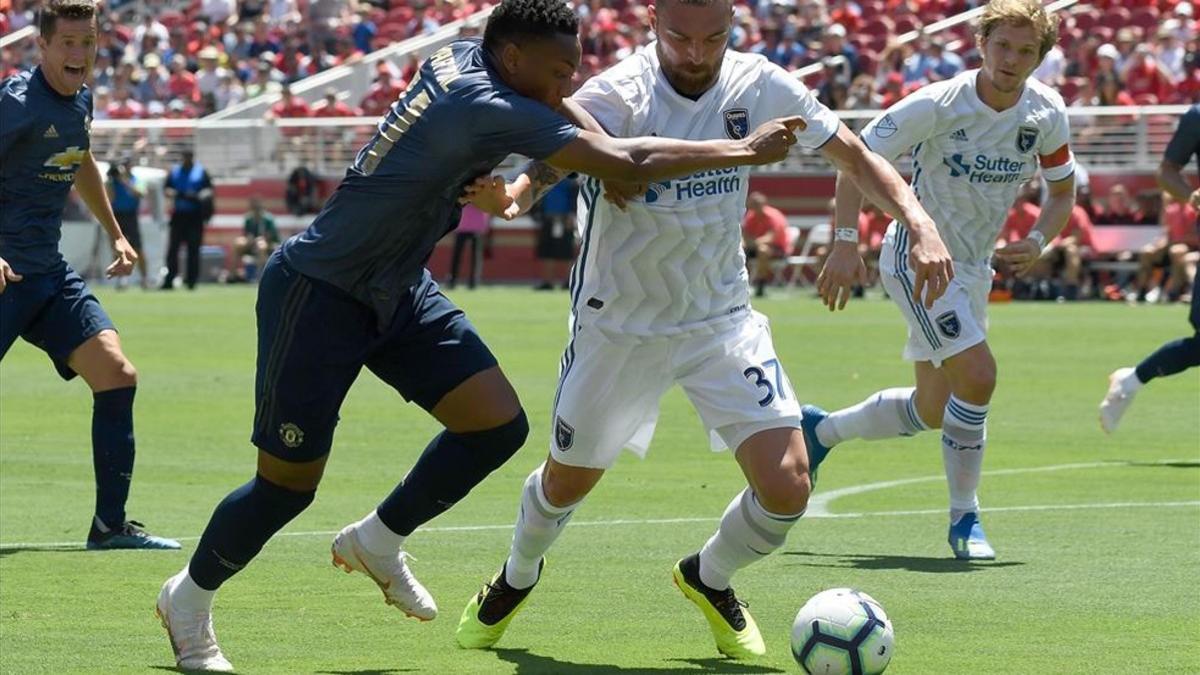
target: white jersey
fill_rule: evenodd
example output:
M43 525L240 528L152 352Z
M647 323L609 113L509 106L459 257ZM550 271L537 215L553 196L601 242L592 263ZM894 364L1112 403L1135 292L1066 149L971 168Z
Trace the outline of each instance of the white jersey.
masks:
M1074 160L1068 144L1070 135L1064 101L1055 90L1030 77L1017 104L999 113L981 101L976 88L977 70L968 70L951 79L921 88L889 108L863 129L862 138L869 148L892 161L911 148L913 152L912 188L931 217L955 261L986 265L1020 186L1034 176L1039 164L1047 181L1063 181L1074 173ZM897 226L894 222L887 239L895 244Z
M727 328L749 312L749 290L740 230L748 191L749 167L737 167L653 183L645 196L631 202L624 213L603 199L600 182L586 179L580 193L581 254L572 274L572 316L577 325L590 325L615 340L713 332ZM654 43L585 83L573 97L614 137L657 136L691 140L740 139L771 118L799 115L807 121L807 129L797 133L799 145L815 149L831 139L840 122L800 81L761 56L728 51L716 84L695 101L679 95L666 80L659 63Z

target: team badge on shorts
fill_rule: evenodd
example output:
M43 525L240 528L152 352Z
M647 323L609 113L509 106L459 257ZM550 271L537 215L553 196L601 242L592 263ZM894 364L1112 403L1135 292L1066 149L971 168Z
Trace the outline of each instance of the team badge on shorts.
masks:
M573 443L575 430L559 416L556 416L555 431L555 438L557 446L560 451L567 451L572 447Z
M748 134L749 130L749 121L748 110L744 108L733 108L723 112L726 132L729 137L736 140L745 138Z
M1039 133L1037 127L1021 126L1018 131L1016 139L1016 146L1019 152L1024 154L1030 152L1036 145Z
M961 323L955 311L947 311L937 317L936 322L941 333L946 337L950 339L955 339L961 335Z
M289 422L281 425L279 429L279 436L284 445L289 448L297 448L303 443L304 435L303 431L295 424Z

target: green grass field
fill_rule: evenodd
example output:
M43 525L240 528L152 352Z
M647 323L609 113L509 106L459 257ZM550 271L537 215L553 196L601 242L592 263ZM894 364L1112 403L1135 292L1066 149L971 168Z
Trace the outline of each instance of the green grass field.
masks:
M995 563L967 564L951 561L945 539L945 491L937 436L841 446L824 466L812 514L797 525L784 549L734 580L764 631L770 653L762 661L740 664L719 659L701 616L670 583L670 566L703 543L742 480L730 455L709 452L706 434L678 389L666 397L652 452L644 462L627 453L581 509L552 552L544 580L496 650L468 652L457 649L452 634L464 603L505 559L521 481L545 455L558 358L565 341L566 296L509 288L451 294L473 317L520 393L535 429L524 449L461 504L410 539L414 569L439 602L442 615L423 625L384 605L376 586L360 575L346 576L330 566L328 547L334 531L367 512L393 487L437 428L432 420L365 373L344 406L334 454L316 502L218 595L214 621L227 656L245 673L795 673L787 641L794 612L817 590L856 586L881 601L896 626L894 673L1200 673L1200 370L1155 382L1141 393L1117 437L1105 437L1095 418L1108 373L1188 330L1185 308L1087 304L994 305L991 342L1000 365L982 493L987 530L1000 556ZM0 368L0 672L149 672L173 669L172 651L152 612L161 582L182 566L217 501L252 475L253 290L245 288L204 288L195 294L101 293L141 374L136 421L139 457L129 512L155 532L184 538L185 552L91 553L81 550L91 512L90 396L83 384L59 382L45 356L20 342ZM771 318L777 348L800 398L831 409L856 402L877 389L910 383L912 370L898 358L905 328L891 303L870 298L833 317L805 294L758 303ZM838 496L843 489L871 484L877 487Z

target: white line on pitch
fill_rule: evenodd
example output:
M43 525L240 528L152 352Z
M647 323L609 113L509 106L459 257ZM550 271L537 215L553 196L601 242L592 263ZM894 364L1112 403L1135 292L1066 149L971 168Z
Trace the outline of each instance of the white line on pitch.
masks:
M1011 512L1125 508L1163 508L1200 507L1200 500L1192 501L1133 502L1031 505L984 508L983 512L989 514ZM596 527L634 525L651 525L697 523L716 523L719 519L715 517L700 518L630 519L587 521L572 521L572 527ZM814 515L806 515L805 518L838 519L944 514L947 509L902 510ZM509 524L454 526L436 526L418 529L420 533L442 533L509 530L514 526ZM50 549L75 549L83 546L77 541L67 542L20 542L0 544L0 551L18 550L27 548ZM281 532L276 537L334 536L338 530L317 531ZM180 541L198 541L198 536L176 537Z

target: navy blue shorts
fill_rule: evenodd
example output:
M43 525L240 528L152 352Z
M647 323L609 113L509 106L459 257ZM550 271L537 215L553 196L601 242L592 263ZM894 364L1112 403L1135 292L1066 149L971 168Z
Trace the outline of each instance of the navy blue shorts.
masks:
M328 454L342 403L363 365L407 399L430 411L445 395L472 376L497 365L497 361L460 308L445 297L426 270L421 281L407 293L389 327L381 333L373 310L338 288L303 275L289 267L277 250L265 266L259 285L257 306L258 348L255 392L256 410L252 442L259 448L285 461L307 462Z
M70 354L87 340L105 330L116 330L113 323L82 278L68 266L61 272L49 274L25 275L21 281L9 283L0 298L0 360L19 336L46 352L60 375L68 381L77 374L66 365Z

